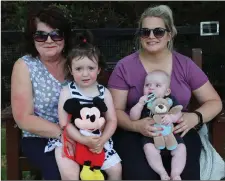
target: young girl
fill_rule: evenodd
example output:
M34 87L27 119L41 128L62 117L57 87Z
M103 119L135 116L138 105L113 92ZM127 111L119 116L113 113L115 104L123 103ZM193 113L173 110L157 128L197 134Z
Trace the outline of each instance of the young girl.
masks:
M101 70L104 64L98 48L92 45L91 40L92 38L90 32L86 32L81 35L77 35L76 47L73 48L69 54L67 60L67 65L69 69L68 80L70 80L67 85L65 85L61 91L60 96L58 110L60 126L66 131L67 135L73 143L73 144L65 143L61 146L56 147L55 152L56 159L62 180L79 180L80 166L73 160L68 158L63 151L66 146L70 154L74 154L74 140L75 141L87 146L93 153L100 153L103 149L105 152L105 160L101 168L101 169L105 171L109 180L121 180L122 167L121 166L121 159L113 148L113 143L111 138L117 126L117 119L111 95L107 88L97 83L97 77ZM65 101L71 98L75 98L79 100L80 104L86 104L92 102L94 97L97 96L102 99L103 99L108 109L104 115L106 121L103 132L100 137L94 136L83 136L75 126L68 119L68 115L63 108ZM108 150L104 147L105 143L110 144L110 148Z

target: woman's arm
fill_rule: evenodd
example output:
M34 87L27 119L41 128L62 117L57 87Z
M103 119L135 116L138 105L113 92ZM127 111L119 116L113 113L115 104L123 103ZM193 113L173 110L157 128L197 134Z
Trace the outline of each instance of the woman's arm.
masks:
M46 120L34 115L34 108L33 101L32 86L31 82L28 68L24 61L20 58L14 65L11 78L11 103L13 116L19 128L37 135L44 137L58 138L61 132L60 126L56 124Z
M213 87L209 81L206 82L206 83L199 88L193 91L193 93L197 100L200 104L201 105L196 111L202 112L201 113L203 117L203 122L206 123L212 120L222 109L222 103L220 98L218 94ZM191 129L195 127L198 123L198 116L194 113L184 113L182 117L179 121L179 123L174 129L175 132L173 133L178 133L182 132L181 137L185 136L186 133Z
M202 113L203 117L203 122L205 122L205 123L210 121L218 114L219 114L222 109L222 102L218 94L209 81L207 81L204 85L197 89L193 91L193 93L199 103L200 103L201 107L200 107L195 111L198 111Z
M118 126L124 129L129 131L138 132L137 123L132 121L131 120L125 111L126 107L127 98L128 92L127 90L119 90L111 88L108 90L110 90L113 100L116 112L118 122Z

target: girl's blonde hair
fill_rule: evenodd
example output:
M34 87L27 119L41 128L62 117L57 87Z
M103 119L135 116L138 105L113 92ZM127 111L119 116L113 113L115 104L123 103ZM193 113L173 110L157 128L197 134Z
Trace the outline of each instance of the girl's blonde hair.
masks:
M168 43L168 49L171 50L173 49L173 40L176 35L177 35L177 31L175 26L174 24L173 15L172 11L169 6L165 5L157 5L159 6L151 7L147 8L142 14L139 20L138 25L138 31L141 27L142 29L142 24L143 20L147 17L157 17L161 18L164 22L167 29L170 31L171 35L171 39ZM138 37L138 39L138 44L140 41Z

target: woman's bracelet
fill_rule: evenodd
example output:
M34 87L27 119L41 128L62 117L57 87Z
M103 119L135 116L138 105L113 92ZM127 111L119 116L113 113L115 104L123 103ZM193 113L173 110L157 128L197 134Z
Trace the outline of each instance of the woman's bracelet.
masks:
M193 111L193 113L195 113L198 117L198 123L195 127L195 128L197 131L201 129L204 123L203 122L203 117L201 113L197 111Z

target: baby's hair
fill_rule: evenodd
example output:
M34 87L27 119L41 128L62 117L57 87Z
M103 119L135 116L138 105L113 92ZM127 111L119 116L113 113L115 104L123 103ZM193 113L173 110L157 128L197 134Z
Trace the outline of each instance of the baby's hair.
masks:
M75 40L73 41L73 45L74 45L71 51L69 51L66 62L65 67L67 71L66 79L71 80L73 80L73 78L70 72L72 64L72 60L76 58L81 59L85 57L89 58L90 60L95 61L95 59L98 63L99 68L103 69L105 67L105 63L104 59L97 46L94 45L94 41L93 36L91 32L87 30L84 31L76 34Z
M155 70L153 71L148 73L145 79L145 81L146 81L148 77L154 74L163 75L167 80L169 86L170 84L170 75L166 72L162 70Z

